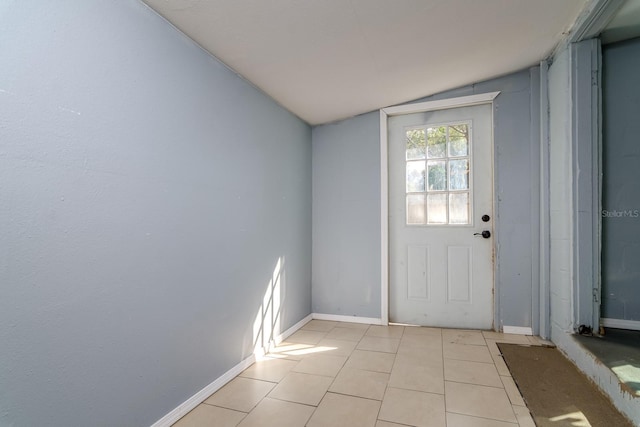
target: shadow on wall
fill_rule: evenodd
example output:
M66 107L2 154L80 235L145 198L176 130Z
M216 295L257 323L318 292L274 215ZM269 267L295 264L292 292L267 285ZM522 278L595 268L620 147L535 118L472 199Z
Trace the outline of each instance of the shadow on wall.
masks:
M253 325L253 348L255 356L261 356L268 352L275 340L282 332L281 328L282 306L285 284L285 261L284 256L280 256L277 261L271 277L270 278L263 298L262 303L258 309Z

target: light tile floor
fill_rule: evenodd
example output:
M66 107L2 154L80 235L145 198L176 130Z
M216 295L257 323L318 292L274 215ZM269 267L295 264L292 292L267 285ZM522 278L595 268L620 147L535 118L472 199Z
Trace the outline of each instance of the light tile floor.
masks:
M380 326L316 320L312 320L267 355L243 372L176 423L174 427L305 427L403 427L535 427L527 408L500 354L496 343L503 342L537 345L543 344L540 338L491 332L400 326Z

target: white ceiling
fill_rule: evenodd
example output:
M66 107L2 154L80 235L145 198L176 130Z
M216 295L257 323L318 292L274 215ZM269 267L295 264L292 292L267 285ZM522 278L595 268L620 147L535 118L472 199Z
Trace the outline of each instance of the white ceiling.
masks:
M325 123L412 100L449 89L499 76L531 66L548 56L570 28L588 0L142 0L203 47L292 112L311 124Z

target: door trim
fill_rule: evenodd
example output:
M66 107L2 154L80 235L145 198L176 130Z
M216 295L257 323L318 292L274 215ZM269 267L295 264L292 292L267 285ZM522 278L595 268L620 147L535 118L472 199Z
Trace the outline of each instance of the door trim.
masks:
M572 116L571 126L572 188L573 233L572 237L573 275L573 328L577 329L581 325L591 326L597 332L600 323L601 283L602 201L602 181L601 76L601 48L599 39L592 39L573 44L570 51Z
M381 322L384 326L389 324L389 255L388 247L389 241L388 218L388 142L387 123L388 117L407 114L486 104L492 104L494 99L498 96L500 91L460 97L395 106L380 109L380 155L381 221ZM494 306L494 316L496 311ZM494 305L496 300L494 297Z

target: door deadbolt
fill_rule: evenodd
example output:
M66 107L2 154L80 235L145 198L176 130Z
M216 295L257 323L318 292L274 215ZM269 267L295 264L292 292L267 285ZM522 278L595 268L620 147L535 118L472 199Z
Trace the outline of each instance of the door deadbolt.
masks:
M488 222L490 220L490 216L485 214L485 216L484 214L481 218L481 220L484 222Z

